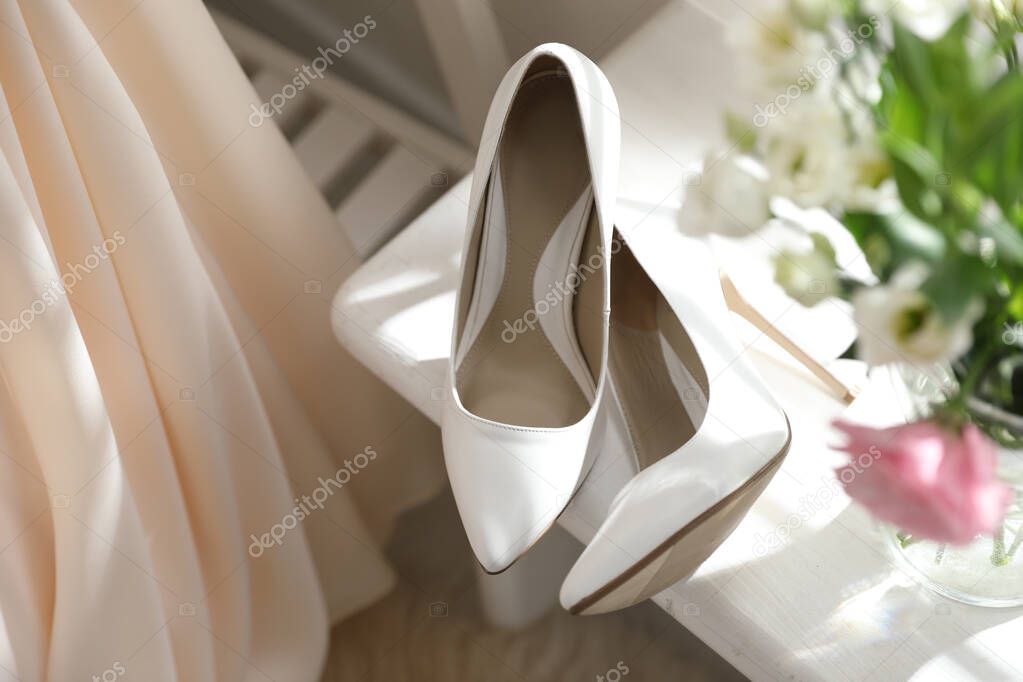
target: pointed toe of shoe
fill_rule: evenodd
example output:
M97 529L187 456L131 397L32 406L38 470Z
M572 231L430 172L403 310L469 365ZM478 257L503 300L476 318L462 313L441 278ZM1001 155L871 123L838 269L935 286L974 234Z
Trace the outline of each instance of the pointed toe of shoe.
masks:
M602 529L572 567L562 584L559 597L562 607L573 615L593 615L615 611L639 603L670 584L687 577L693 568L668 567L669 554L638 547L633 538L614 534L626 532L621 524L615 523L609 528ZM666 571L670 576L666 581Z
M463 523L476 559L485 572L495 575L506 570L531 548L554 522L556 513L548 520L544 514L535 525L526 521L515 523L503 518L479 518L478 510L474 509L469 513L477 516L479 522L466 522L463 514ZM460 513L463 507L460 503L459 507Z
M706 429L678 452L638 474L619 494L601 527L565 578L560 593L561 605L571 613L587 615L604 613L631 606L692 575L735 528L779 468L791 436L785 414L780 411L761 428L740 439ZM724 467L719 452L730 452L732 469Z
M459 513L472 549L483 568L490 573L502 572L538 541L555 522L566 506L585 471L586 441L577 444L578 434L553 432L539 435L529 430L484 423L466 415L446 415L442 430L446 466Z
M659 562L651 565L644 561L650 550L642 540L640 529L632 521L629 514L621 514L620 508L617 514L613 513L605 522L572 567L563 582L558 598L563 608L573 615L592 615L616 610L638 602L647 596L645 592L650 582L647 573L657 571Z
M497 573L504 570L536 543L555 521L567 502L570 489L566 492L562 486L554 485L510 453L488 442L479 442L467 447L452 448L445 446L445 458L457 507L470 544L480 564L488 573Z
M601 595L617 577L614 567L629 563L626 557L607 557L602 560L601 555L609 551L614 551L614 546L609 543L599 542L588 547L584 554L585 560L582 555L566 576L562 584L559 595L560 604L565 610L574 615L598 613L592 609L600 600Z

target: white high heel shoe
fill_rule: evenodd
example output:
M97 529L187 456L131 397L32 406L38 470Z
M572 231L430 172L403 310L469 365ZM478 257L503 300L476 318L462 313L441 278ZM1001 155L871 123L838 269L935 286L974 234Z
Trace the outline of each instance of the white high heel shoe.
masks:
M499 86L488 115L475 166L453 336L447 400L441 425L447 472L468 539L484 570L501 572L525 552L553 525L588 472L599 443L603 418L597 416L605 394L611 266L607 261L616 196L620 135L617 103L610 85L595 64L567 45L541 44L514 64Z
M561 604L573 614L600 614L636 604L691 574L735 528L780 465L791 438L788 420L736 341L715 266L706 247L679 234L631 235L613 257L611 342L609 359L610 389L628 427L638 473L615 497L604 522L566 577L560 593Z

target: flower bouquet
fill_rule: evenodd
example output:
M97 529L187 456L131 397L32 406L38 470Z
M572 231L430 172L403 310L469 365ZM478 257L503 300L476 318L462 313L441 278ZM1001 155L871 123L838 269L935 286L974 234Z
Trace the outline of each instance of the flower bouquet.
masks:
M832 239L808 226L805 250L780 250L775 257L775 279L792 298L809 307L837 297L849 301L858 332L854 353L871 366L895 367L921 399L907 425L879 431L838 421L851 462L837 472L849 495L894 528L898 550L941 591L968 601L998 605L1023 603L1023 516L1015 492L1023 487L1023 79L1020 64L1023 0L789 0L733 28L731 40L753 102L752 116L731 112L725 120L731 146L707 158L699 190L687 197L683 217L740 236L792 213L779 206L826 210L852 236L869 268L854 269L837 257Z

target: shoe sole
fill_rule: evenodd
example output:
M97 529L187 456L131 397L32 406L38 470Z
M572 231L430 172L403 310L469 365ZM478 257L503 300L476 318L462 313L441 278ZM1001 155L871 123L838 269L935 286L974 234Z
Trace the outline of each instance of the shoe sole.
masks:
M791 443L791 426L783 449L745 483L677 532L619 576L568 609L572 615L594 615L619 610L641 602L693 574L733 531L765 489L783 462Z

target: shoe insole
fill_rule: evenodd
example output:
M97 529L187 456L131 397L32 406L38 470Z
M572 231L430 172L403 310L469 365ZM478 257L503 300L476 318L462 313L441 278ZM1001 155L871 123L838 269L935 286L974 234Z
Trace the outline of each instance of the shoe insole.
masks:
M609 352L610 373L623 411L640 470L671 454L693 437L706 412L708 390L701 362L686 332L660 292L625 246L613 261L611 338Z
M590 175L574 92L568 77L542 74L524 83L508 116L498 152L498 179L503 196L506 225L503 278L493 305L467 353L461 359L456 376L461 401L467 410L481 417L503 423L532 427L563 427L577 422L588 412L591 402L579 381L579 372L568 369L572 363L585 363L575 331L557 335L556 346L543 328L552 323L573 325L572 307L576 302L572 295L539 302L535 295L538 278L554 286L563 281L574 263L540 263L547 249L584 258L578 247L551 243L552 238L579 243L585 240L587 230L596 230L596 212L588 207L575 230L558 229L589 187ZM592 285L599 286L601 273L594 273ZM599 324L599 315L584 317ZM593 381L592 373L586 368L587 380Z

